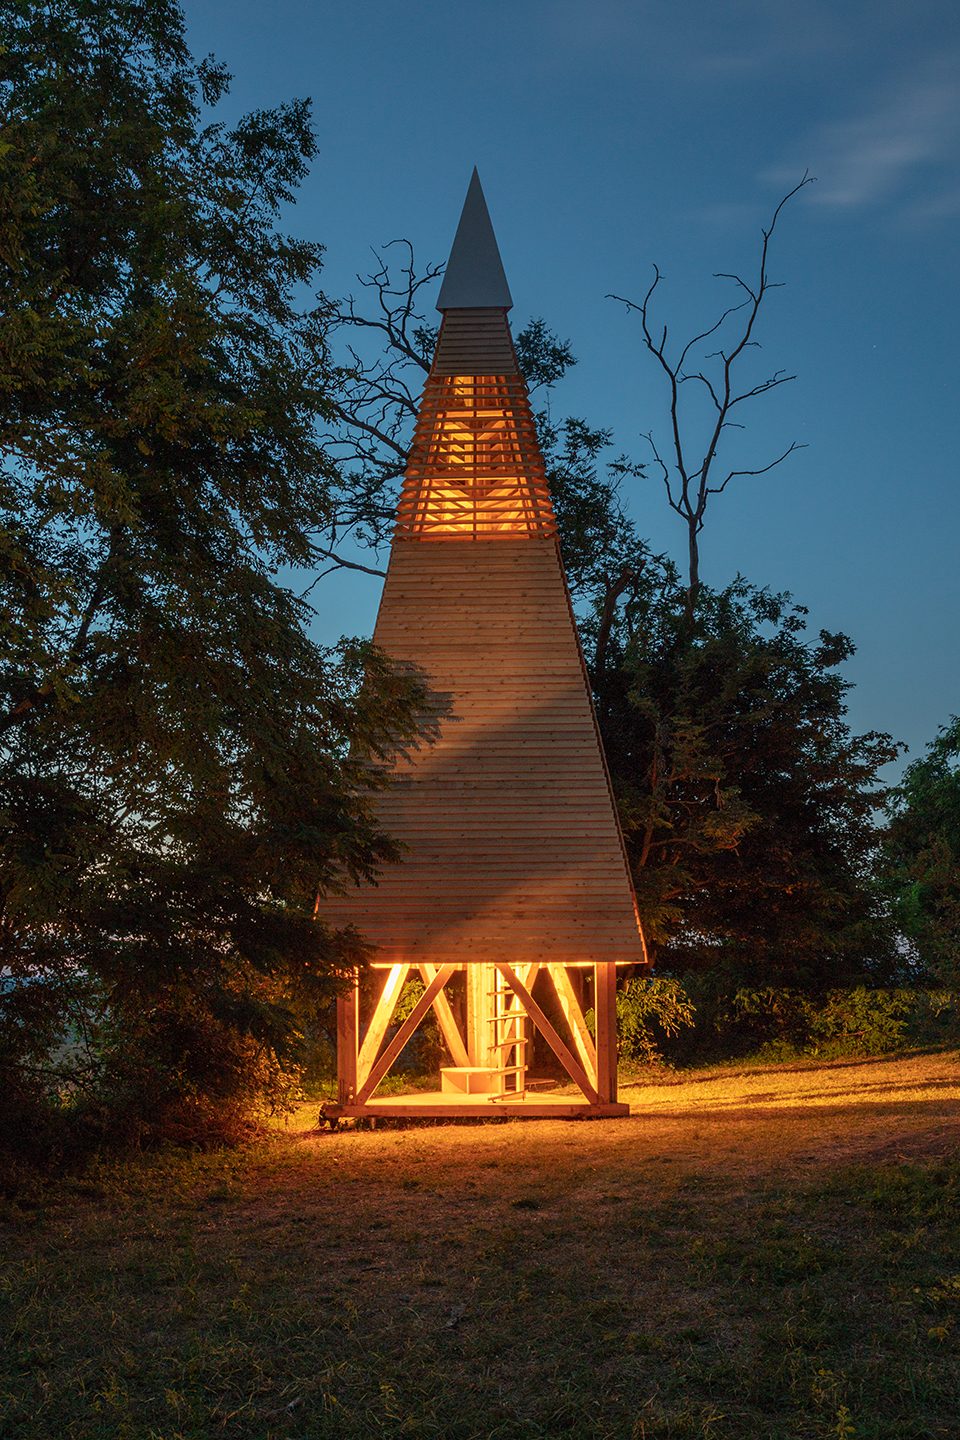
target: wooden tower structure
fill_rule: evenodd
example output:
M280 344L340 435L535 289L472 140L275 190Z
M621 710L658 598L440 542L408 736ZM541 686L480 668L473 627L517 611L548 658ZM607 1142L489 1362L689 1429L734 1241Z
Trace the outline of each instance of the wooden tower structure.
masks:
M416 666L448 706L436 742L400 761L378 805L384 827L406 847L403 862L387 868L378 883L321 903L325 921L353 925L376 947L374 965L384 978L370 1017L362 1016L358 986L338 1002L338 1115L618 1115L616 1071L616 966L645 963L645 951L627 862L560 557L556 525L525 383L518 366L507 317L512 302L478 176L474 171L438 300L443 319L416 426L374 638L384 652ZM377 1096L377 1088L428 1012L434 1011L449 1056L435 1093ZM533 1031L538 1031L579 1093L572 1098L535 1089L529 1077ZM401 1024L392 1019L406 979L416 976L423 991Z

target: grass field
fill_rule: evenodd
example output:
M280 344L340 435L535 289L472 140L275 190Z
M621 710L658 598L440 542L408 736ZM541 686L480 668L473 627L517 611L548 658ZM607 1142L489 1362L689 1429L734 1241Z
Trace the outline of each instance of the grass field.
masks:
M33 1193L3 1216L1 1301L7 1342L0 1356L0 1432L5 1440L207 1440L311 1440L315 1437L442 1437L446 1440L532 1440L536 1437L666 1437L897 1440L960 1436L960 1054L711 1074L628 1087L632 1118L605 1122L525 1122L317 1134L306 1108L281 1133L238 1153L152 1156Z

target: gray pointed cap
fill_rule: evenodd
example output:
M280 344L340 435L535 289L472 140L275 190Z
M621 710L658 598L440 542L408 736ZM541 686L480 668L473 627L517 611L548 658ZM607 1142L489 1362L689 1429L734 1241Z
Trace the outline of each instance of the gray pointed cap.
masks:
M477 170L474 168L437 302L437 310L483 308L511 309L512 300Z

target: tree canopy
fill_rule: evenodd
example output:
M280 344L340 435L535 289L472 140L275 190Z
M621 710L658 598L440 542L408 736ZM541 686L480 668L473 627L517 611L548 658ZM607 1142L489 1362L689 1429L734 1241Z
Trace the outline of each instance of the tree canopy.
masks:
M332 467L317 436L330 415L325 299L300 303L316 287L322 247L284 234L277 223L316 150L306 101L252 113L231 128L206 118L229 86L222 66L192 60L174 0L57 0L4 10L0 80L0 534L0 964L8 980L0 1000L0 1043L15 1060L42 1047L70 995L86 987L74 1022L103 1024L96 1052L155 1090L159 1070L173 1076L172 1091L228 1091L252 1054L276 1058L295 1031L291 1005L363 952L358 936L330 934L312 919L317 890L367 875L392 848L369 808L376 761L413 738L419 690L361 644L326 652L308 637L312 610L297 594L297 579L321 560L314 538L329 514Z
M853 734L846 720L847 683L839 670L854 648L845 636L821 631L816 641L807 638L805 609L741 579L719 592L701 583L692 615L685 611L686 591L670 573L650 571L617 616L603 669L595 674L600 715L642 914L659 957L674 967L732 966L749 981L825 987L872 971L881 979L890 944L870 870L879 843L873 817L885 795L878 773L898 752L887 734Z
M916 951L917 959L928 978L956 987L960 978L960 717L953 716L929 745L926 753L908 766L901 782L891 795L889 826L885 837L883 876L898 923Z

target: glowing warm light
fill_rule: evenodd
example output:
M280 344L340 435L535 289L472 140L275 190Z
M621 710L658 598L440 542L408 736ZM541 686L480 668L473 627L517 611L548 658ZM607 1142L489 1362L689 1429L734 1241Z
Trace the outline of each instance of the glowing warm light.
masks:
M398 511L397 536L405 538L491 538L504 534L546 537L556 535L556 526L526 389L520 376L431 375L427 382Z

